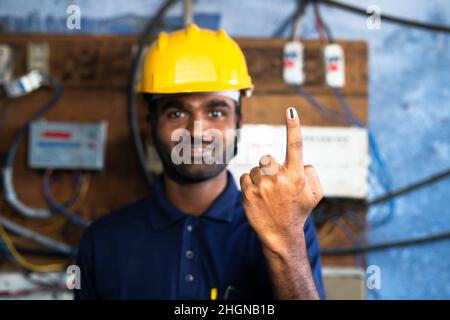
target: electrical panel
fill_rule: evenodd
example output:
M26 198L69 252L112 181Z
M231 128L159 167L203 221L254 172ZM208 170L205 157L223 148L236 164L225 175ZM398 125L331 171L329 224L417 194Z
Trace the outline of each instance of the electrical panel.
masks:
M362 199L367 197L368 190L369 146L367 129L363 128L313 126L302 126L302 133L304 141L304 164L313 164L317 171L326 197ZM238 145L238 153L230 163L228 168L231 172L239 185L239 179L241 175L251 170L263 155L270 154L281 164L285 159L286 129L285 125L258 125L244 124L240 132L240 139Z
M100 170L104 168L107 122L82 123L35 121L31 123L29 133L28 163L31 168L40 169L54 168L57 169L71 169Z

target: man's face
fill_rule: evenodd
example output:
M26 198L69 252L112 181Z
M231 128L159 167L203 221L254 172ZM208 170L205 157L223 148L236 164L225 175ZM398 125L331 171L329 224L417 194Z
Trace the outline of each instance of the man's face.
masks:
M178 95L159 99L156 103L157 120L156 128L152 128L152 134L153 142L163 163L165 173L179 182L200 182L213 178L225 169L228 162L234 155L236 140L237 118L235 101L228 97L216 94L194 94ZM185 134L180 138L180 132ZM180 158L183 159L180 164Z

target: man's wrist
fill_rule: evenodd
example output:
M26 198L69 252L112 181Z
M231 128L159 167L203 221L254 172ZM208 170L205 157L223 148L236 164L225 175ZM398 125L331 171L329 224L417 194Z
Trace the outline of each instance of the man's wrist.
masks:
M281 241L276 241L274 245L267 246L263 244L263 252L267 259L276 259L282 262L286 262L295 259L295 260L300 259L307 257L307 254L305 236L302 229L301 231L291 236L287 236L283 237Z

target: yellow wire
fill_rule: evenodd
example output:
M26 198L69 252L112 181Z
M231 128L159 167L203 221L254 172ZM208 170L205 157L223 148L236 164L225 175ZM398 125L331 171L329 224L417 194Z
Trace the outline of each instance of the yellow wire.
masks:
M20 243L25 241L20 237L10 237L1 224L0 227L0 236L4 241L9 251L16 261L24 268L30 270L34 272L46 272L59 271L64 270L65 266L62 264L36 265L26 260L17 250L13 242ZM66 222L66 218L62 217L54 217L54 222L48 225L38 227L40 231L46 233L54 232L63 226ZM75 202L70 208L72 209L78 207L85 197L89 189L91 177L92 176L88 175L83 181L80 191L80 194L78 198Z
M34 272L48 272L59 271L64 270L64 265L62 264L37 265L29 262L24 258L20 254L15 247L11 239L6 231L0 223L0 235L3 239L7 247L14 258L23 268L30 270Z
M22 237L17 236L9 235L10 239L14 242L13 243L17 245L18 244L23 244L27 243L27 239L26 239Z
M72 205L69 209L73 210L79 207L81 202L85 199L86 196L89 189L91 180L91 176L90 174L86 174L84 177L80 191L79 197L77 199Z

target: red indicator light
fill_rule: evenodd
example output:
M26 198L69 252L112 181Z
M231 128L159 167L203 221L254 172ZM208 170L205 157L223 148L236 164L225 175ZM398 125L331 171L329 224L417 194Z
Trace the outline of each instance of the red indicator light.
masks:
M54 130L50 131L51 130L46 130L41 133L41 137L44 138L64 139L70 139L72 138L72 134L71 132L63 131L58 131Z

